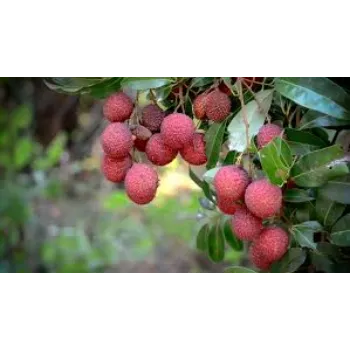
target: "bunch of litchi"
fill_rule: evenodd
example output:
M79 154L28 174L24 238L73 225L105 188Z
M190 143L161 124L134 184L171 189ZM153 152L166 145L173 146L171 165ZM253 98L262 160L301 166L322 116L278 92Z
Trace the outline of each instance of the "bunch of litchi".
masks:
M251 242L250 253L251 262L257 267L263 270L268 269L272 263L281 259L288 249L289 241L288 235L282 228L273 226L264 226L264 220L271 219L280 214L282 206L282 192L281 188L271 183L265 178L259 179L252 181L249 177L247 173L242 167L234 165L228 165L220 168L215 175L213 183L217 198L217 207L224 213L232 216L231 222L232 230L240 240Z

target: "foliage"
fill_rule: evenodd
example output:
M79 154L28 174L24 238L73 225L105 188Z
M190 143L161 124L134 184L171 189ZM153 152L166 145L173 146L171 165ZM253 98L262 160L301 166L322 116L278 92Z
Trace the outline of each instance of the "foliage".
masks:
M266 176L272 183L282 187L284 198L283 215L273 218L274 222L286 228L290 235L290 246L286 255L271 267L270 272L299 272L304 271L333 272L350 271L349 248L350 244L349 199L349 165L348 146L338 137L341 131L347 135L350 124L350 96L346 90L331 79L325 78L265 78L249 87L241 78L46 78L47 85L56 91L73 94L89 94L101 98L122 89L135 95L143 94L148 100L158 104L165 110L180 109L194 119L192 101L201 93L217 87L226 87L232 102L232 112L223 122L216 124L209 121L196 121L197 127L205 132L207 161L206 170L200 175L190 168L190 176L203 191L206 201L202 202L203 221L196 240L198 249L206 252L213 262L222 262L228 249L242 251L242 243L235 236L227 222L228 217L215 208L216 200L212 180L218 168L227 164L242 164L253 177ZM255 136L266 121L276 123L284 127L284 136L276 138L260 150L256 147ZM227 272L250 272L249 268L232 267ZM21 164L26 162L27 154L17 161Z

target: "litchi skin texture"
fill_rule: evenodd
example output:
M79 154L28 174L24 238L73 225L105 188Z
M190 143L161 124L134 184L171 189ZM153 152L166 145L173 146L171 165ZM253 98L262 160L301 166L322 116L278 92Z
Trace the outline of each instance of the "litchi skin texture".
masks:
M224 93L218 90L214 90L207 95L206 102L206 107L205 107L207 118L215 122L220 122L224 120L230 113L231 109L231 101L229 97Z
M249 252L249 258L252 264L254 265L258 268L262 270L268 270L270 267L272 263L268 261L265 257L263 253L259 248L258 246L253 243L250 247Z
M165 113L162 109L155 105L149 105L145 107L144 107L142 111L142 124L149 129L152 133L159 132L160 130L161 125L164 119L166 114Z
M174 150L165 144L160 133L153 135L149 140L146 146L146 150L145 151L148 158L152 163L159 166L163 166L173 161L176 157L178 152Z
M182 158L190 164L199 166L205 164L207 161L207 159L205 147L205 141L204 134L199 133L195 133L193 136L193 140L187 145L182 149L180 151Z
M205 118L206 116L206 112L205 108L206 104L206 99L207 95L204 93L202 94L197 96L194 101L193 106L193 108L194 114L196 118L201 120Z
M103 113L106 118L111 122L123 122L128 119L129 119L132 113L133 109L133 103L131 99L126 94L122 92L117 93L112 95L107 98L103 106Z
M281 188L277 186L272 184L266 179L260 179L251 183L247 188L245 194L245 202L248 209L256 216L263 219L268 218L275 215L281 211L282 205L282 192Z
M194 132L194 126L191 118L184 114L180 113L174 113L167 116L164 120L161 126L161 134L163 138L164 143L175 150L179 150L189 143L192 140Z
M241 205L235 202L218 198L217 206L220 210L222 212L225 214L231 215L235 214L238 209L241 208Z
M257 141L258 147L259 149L263 147L273 140L275 138L282 135L283 130L284 129L279 126L275 124L267 124L263 126L262 126L259 131L257 135Z
M136 138L134 141L134 146L137 150L141 152L145 152L147 143L148 143L148 140L141 140Z
M232 228L238 238L241 240L251 241L257 238L260 234L263 228L262 221L261 219L256 217L245 208L239 208L235 213L232 218Z
M247 187L249 183L249 178L245 170L237 166L231 165L221 167L215 175L214 180L214 186L218 199L219 200L232 201L236 201L242 198Z
M141 205L147 204L151 202L155 197L158 185L158 176L156 171L149 165L139 163L141 164L134 164L129 170L126 175L125 180L125 186L126 192L129 198L135 203Z
M118 183L123 182L127 172L132 165L132 160L129 154L127 157L121 159L117 159L109 157L108 155L104 155L102 160L102 164L101 165L102 171L107 180L112 181L110 182Z
M288 249L289 241L289 236L282 228L278 227L267 227L262 231L260 235L253 243L251 249L251 257L255 260L254 264L260 261L267 265L279 260L284 256Z
M124 158L128 155L132 148L133 144L132 134L129 129L125 124L121 123L111 123L106 127L101 136L101 144L103 149L106 154L113 158Z

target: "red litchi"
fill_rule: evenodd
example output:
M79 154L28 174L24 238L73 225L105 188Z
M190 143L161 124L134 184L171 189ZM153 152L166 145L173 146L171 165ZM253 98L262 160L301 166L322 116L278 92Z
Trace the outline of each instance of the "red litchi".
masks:
M205 109L207 117L211 120L215 122L220 122L224 120L230 113L231 109L231 101L229 97L224 93L219 90L214 90L207 95Z
M138 139L136 138L134 141L134 146L137 150L141 152L145 152L146 146L148 142L148 140L144 140Z
M142 140L147 140L152 136L152 132L147 128L143 126L139 125L135 126L130 127L132 133L137 139Z
M258 267L260 267L256 264L262 262L262 265L266 265L271 264L279 260L284 256L288 249L289 241L289 236L282 228L278 227L268 227L263 230L259 236L253 243L251 247L251 258L253 263Z
M263 126L262 126L259 131L257 135L257 140L258 148L262 148L270 142L275 138L282 135L283 131L283 128L275 124L267 124Z
M217 206L220 210L222 212L225 214L232 215L240 208L241 208L241 205L235 202L223 199L218 198Z
M142 111L142 124L146 127L152 132L154 133L160 131L160 128L164 118L165 118L165 113L162 109L155 105L149 105L145 107L144 107Z
M153 135L149 140L146 146L146 150L145 151L148 158L152 163L159 166L163 166L173 161L176 157L178 152L165 144L162 137L159 133Z
M153 168L148 165L144 164L134 164L128 171L125 178L125 186L126 192L129 198L135 203L141 205L147 204L153 200L156 194L157 189L158 185L158 177L157 173Z
M275 215L280 212L282 205L282 192L281 188L277 186L272 184L266 179L260 179L250 183L245 192L245 202L248 209L256 216L260 218L267 218Z
M192 140L194 132L194 126L191 118L184 114L180 113L174 113L167 116L164 120L161 126L161 134L163 138L164 143L175 150L179 150L189 143Z
M112 95L107 98L104 104L103 109L104 116L111 122L122 122L130 118L133 110L133 103L131 99L126 94L122 92L117 93Z
M232 95L231 94L231 91L229 87L224 83L222 81L218 87L220 91L224 93L228 96Z
M200 133L194 133L192 141L179 151L182 157L182 158L190 164L195 165L202 165L206 163L207 159L205 147L205 143L204 134Z
M123 181L129 168L132 166L132 160L129 154L127 157L121 159L117 159L109 157L108 155L104 155L102 161L102 171L107 180L111 181L112 182L118 183Z
M102 147L105 153L111 157L116 158L124 158L128 155L132 148L133 144L132 135L129 129L125 124L121 123L112 123L107 126L103 132L101 137L101 141Z
M214 187L219 201L223 200L228 201L236 201L242 198L247 187L249 183L249 178L245 170L237 166L231 165L221 167L215 175L214 180Z
M205 93L198 95L195 99L193 104L193 108L194 114L197 119L204 119L206 115L205 107L206 103L206 97L207 97L206 93Z
M263 253L259 248L258 246L253 243L250 247L249 252L249 256L251 263L261 270L268 270L270 267L272 263L268 261L265 257Z
M239 208L233 216L232 219L232 228L236 235L240 240L245 240L249 241L253 240L258 237L263 227L262 224L262 219L258 218L251 213L245 208Z

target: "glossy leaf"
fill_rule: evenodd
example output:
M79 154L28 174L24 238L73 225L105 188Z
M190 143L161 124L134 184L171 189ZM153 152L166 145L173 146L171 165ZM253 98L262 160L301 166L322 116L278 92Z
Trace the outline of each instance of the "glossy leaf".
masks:
M336 245L339 246L343 246L345 247L350 246L350 229L347 230L335 232L331 234L331 242Z
M226 268L224 272L227 273L255 273L257 272L253 270L246 267L240 266L234 266Z
M211 201L212 201L212 196L210 188L208 183L204 181L203 181L194 173L192 169L190 169L189 172L190 178L202 189L205 196Z
M248 132L249 144L252 138L252 137L256 135L261 127L264 123L267 114L270 108L272 101L273 94L273 90L264 90L259 92L255 95L255 99L249 102L245 105L245 109L240 109L238 113L234 117L230 123L227 128L229 135L229 143L228 145L230 150L234 150L239 152L243 152L247 148L246 126L244 122L244 115L246 114L247 121L249 125ZM256 101L257 99L259 102L260 108ZM261 112L260 106L263 110Z
M342 88L327 78L311 78L303 77L299 78L293 77L288 77L284 78L276 78L275 83L275 89L283 96L302 106L337 118L350 120L350 114L349 110L350 102L350 97Z
M346 175L348 176L341 177L334 179L331 180L321 188L320 187L319 193L324 197L336 202L344 204L350 204L350 175Z
M299 204L294 203L294 206L297 206L295 213L295 217L297 221L297 222L302 223L306 221L311 221L315 219L315 210L313 202L306 202L302 203L297 203Z
M203 252L207 252L208 250L208 241L209 225L207 224L205 224L199 231L197 235L196 241L196 245L197 249Z
M192 82L191 87L201 87L206 86L214 83L214 78L210 77L195 77L197 78L193 78Z
M306 253L303 249L299 248L292 248L288 250L288 251L281 260L273 264L270 269L270 272L275 273L292 273L296 271L302 266L306 259Z
M154 89L169 85L175 82L175 80L170 78L152 78L146 77L148 78L140 77L133 77L131 78L124 78L121 83L122 87L125 88L129 88L135 90L143 90Z
M208 170L216 166L220 156L221 148L223 142L225 131L226 125L226 121L220 123L215 123L211 125L205 135L206 147L207 162L206 166Z
M349 229L350 229L350 213L344 216L333 226L332 231L332 232L345 231Z
M304 187L318 187L324 185L326 182L335 177L347 174L349 172L347 166L341 159L343 152L339 145L335 145L330 147L324 148L310 153L303 156L296 162L291 170L291 174L295 183L299 186Z
M70 94L77 94L86 91L93 86L100 83L105 82L114 78L83 78L64 77L60 78L45 78L44 81L47 86L51 89L58 92Z
M288 141L292 141L298 143L316 146L319 148L329 146L329 143L326 142L322 139L307 131L303 131L295 129L290 128L286 128L285 131Z
M223 162L223 165L232 165L236 162L238 155L238 153L234 151L229 151L231 152L228 152Z
M309 110L302 118L300 124L300 130L312 128L317 127L336 127L350 125L350 120L345 120L332 117L313 110Z
M223 230L226 242L233 250L238 251L242 251L243 249L243 242L237 238L233 231L232 232L231 220L226 220L223 225Z
M315 208L318 221L326 227L330 227L340 218L344 211L346 207L346 205L330 200L318 194L315 205Z
M210 231L208 235L208 252L210 259L214 262L219 262L223 260L225 255L225 242L223 233L219 225L216 225L216 227L213 227Z
M316 249L316 244L314 240L314 233L323 230L323 227L316 221L309 221L300 224L294 225L291 229L291 231L299 245L302 247L308 247L306 248Z
M263 169L270 181L272 183L276 185L281 186L288 180L291 167L293 163L292 153L288 145L281 137L276 138L260 150L259 155Z
M308 190L298 189L287 189L284 193L284 194L283 198L285 202L295 203L299 203L312 201L315 200L315 197L311 196L309 191Z

